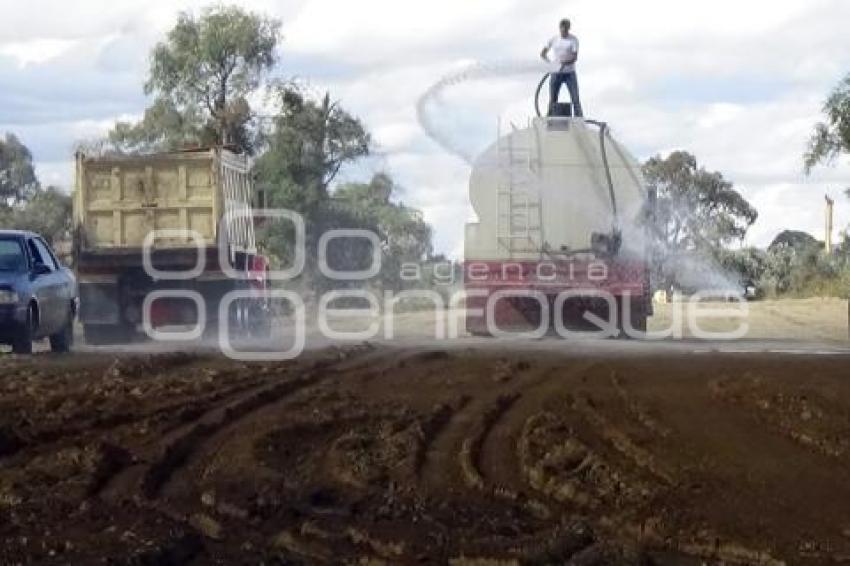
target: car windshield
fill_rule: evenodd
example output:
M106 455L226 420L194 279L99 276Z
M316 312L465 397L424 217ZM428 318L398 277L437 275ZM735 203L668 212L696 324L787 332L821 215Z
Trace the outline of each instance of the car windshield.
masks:
M19 241L15 239L0 239L0 272L20 272L25 270L25 256Z

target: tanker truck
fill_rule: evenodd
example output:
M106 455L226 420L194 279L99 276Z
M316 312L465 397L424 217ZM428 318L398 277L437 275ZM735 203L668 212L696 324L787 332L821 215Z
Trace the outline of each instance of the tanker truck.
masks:
M76 178L73 198L74 232L74 262L79 283L80 303L79 315L86 342L93 345L123 343L142 336L143 329L190 325L208 335L218 327L220 302L230 291L245 291L226 311L230 331L263 334L268 331L269 317L265 295L268 261L257 252L252 211L255 194L248 159L220 147L144 155L89 157L79 152L76 157Z
M561 330L598 332L600 325L587 323L591 313L607 323L600 328L615 328L612 334L636 336L646 329L646 318L651 315L648 223L655 201L645 186L638 162L613 138L606 123L570 116L570 104L555 103L553 115L535 117L523 128L513 126L480 154L474 162L469 185L470 200L478 220L465 226L464 272L467 331L475 335L522 331L543 334Z

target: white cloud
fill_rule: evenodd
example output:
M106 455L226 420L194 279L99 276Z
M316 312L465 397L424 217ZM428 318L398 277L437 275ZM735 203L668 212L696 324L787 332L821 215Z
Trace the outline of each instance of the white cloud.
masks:
M51 39L34 39L26 41L0 44L0 55L9 56L15 59L20 67L25 67L34 64L40 64L55 58L69 50L75 44L75 40L61 39Z
M69 176L73 179L74 162L72 158L64 161L42 161L37 163L36 168L36 173L40 181L43 186L57 186L68 192L74 190L68 183Z

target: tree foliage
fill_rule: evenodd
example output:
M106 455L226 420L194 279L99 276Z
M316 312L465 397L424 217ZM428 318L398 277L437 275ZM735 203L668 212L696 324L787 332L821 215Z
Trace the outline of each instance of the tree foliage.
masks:
M253 114L247 98L260 87L265 76L274 67L280 26L279 21L245 11L238 7L219 5L202 10L199 18L186 11L178 15L178 22L163 41L154 48L145 93L155 97L152 106L147 109L142 120L135 124L119 122L109 134L109 139L115 148L125 152L174 149L191 145L229 145L250 153L256 148L251 125Z
M841 152L850 152L850 73L832 91L823 105L823 112L827 119L816 124L803 157L805 170L807 173L815 166L820 163L832 164Z
M274 205L286 207L308 216L315 214L317 207L327 200L329 187L343 166L369 154L372 139L361 121L346 111L326 93L319 99L312 98L300 88L290 83L279 83L273 88L277 111L273 123L273 130L266 138L267 148L256 164L257 176L262 188L267 190Z
M55 245L59 240L68 240L72 227L72 198L58 187L50 186L45 189L39 188L32 193L27 200L6 208L0 215L0 220L4 226L9 226L22 230L28 230L42 235L51 245Z
M7 133L4 139L0 139L0 227L33 231L40 234L52 244L69 236L72 222L71 197L60 189L52 186L43 189L37 179L30 150L13 134Z
M769 295L780 295L787 294L800 296L813 295L829 295L842 294L840 279L848 274L846 260L823 253L822 248L812 247L795 248L784 243L764 253L764 267L759 280L760 285Z
M675 151L665 158L658 156L652 158L644 164L643 171L648 187L657 192L656 231L661 247L667 250L715 251L734 241L741 241L757 218L757 212L721 173L708 171L698 165L695 157L684 151Z
M338 212L373 231L378 237L381 244L382 256L381 282L384 289L400 290L405 286L400 276L403 263L420 263L430 258L433 252L431 227L425 223L419 211L410 208L401 203L395 203L390 199L400 191L394 181L386 173L378 173L367 183L352 183L341 185L333 194L332 209Z
M24 201L35 193L39 186L32 160L32 155L28 148L13 134L7 133L4 139L0 139L0 206L8 206Z
M255 164L255 174L258 189L265 193L268 207L286 209L299 213L305 220L307 250L315 250L320 235L331 228L364 228L361 220L347 211L334 206L330 199L329 188L343 166L369 154L371 142L370 136L361 122L345 110L327 94L319 98L312 97L295 85L279 83L273 89L276 111L271 130L266 136L264 151ZM285 261L292 259L293 231L288 224L273 223L266 226L263 236L273 254ZM315 254L311 253L307 257L307 271L314 287L321 287L321 279L316 272Z
M806 232L795 230L782 230L773 240L767 250L774 250L782 246L786 246L798 250L811 250L809 249L822 250L825 244Z
M255 168L258 187L266 194L269 207L294 210L305 218L307 249L315 251L319 236L329 230L343 228L368 230L377 235L381 245L382 269L377 282L384 288L400 289L401 263L421 261L432 253L432 232L417 211L393 200L401 190L388 174L378 172L368 183L344 183L332 191L332 186L342 167L370 154L371 139L363 124L325 94L320 97L312 97L293 84L278 84L275 88L277 110L272 130L267 137L265 151L258 159ZM351 238L338 240L327 249L327 263L337 270L359 270L370 265L372 250L369 241ZM266 225L264 237L276 255L287 261L291 258L292 233L287 225ZM319 292L340 285L320 277L315 268L315 257L308 253L307 268L312 287Z
M850 248L847 235L832 254L824 253L823 243L804 232L787 230L780 233L766 250L750 247L737 250L723 250L718 257L720 263L727 273L735 275L743 281L752 281L762 294L772 297L779 296L834 296L847 297L850 293Z
M731 250L725 249L720 251L717 255L717 260L720 267L725 273L741 282L750 282L756 285L763 279L768 267L768 255L764 250L753 247L747 247L737 250Z
M158 98L146 109L142 120L137 123L117 122L108 136L109 144L123 153L141 153L177 149L195 146L204 146L215 145L218 139L216 130L211 127L198 108L188 107L178 109L173 102L165 98Z

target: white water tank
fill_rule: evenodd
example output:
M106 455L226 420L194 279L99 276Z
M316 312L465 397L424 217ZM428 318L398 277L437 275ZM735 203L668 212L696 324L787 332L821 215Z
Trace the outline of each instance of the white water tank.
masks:
M581 251L591 249L591 237L594 233L611 235L619 230L622 237L621 257L639 259L645 255L645 233L642 220L648 196L638 162L605 129L604 148L611 180L609 185L600 137L601 126L578 118L536 118L526 127L501 136L475 160L470 181L470 199L479 222L467 223L465 234L465 261L534 260L549 257L581 257ZM615 219L612 191L617 211Z

